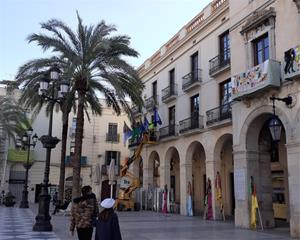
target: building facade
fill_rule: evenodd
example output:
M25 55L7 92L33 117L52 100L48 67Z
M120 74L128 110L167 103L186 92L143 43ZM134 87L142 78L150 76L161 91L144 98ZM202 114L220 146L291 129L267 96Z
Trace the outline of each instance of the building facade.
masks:
M115 161L115 171L117 176L119 173L120 165L125 158L129 156L129 151L127 146L123 142L123 126L125 121L129 125L129 120L126 113L117 116L111 108L106 106L105 101L102 100L103 108L101 116L95 116L88 110L90 122L85 115L83 146L82 145L81 171L82 185L91 185L98 198L102 199L110 196L110 187L108 184L107 167L113 158ZM3 141L1 154L2 158L1 165L1 190L10 191L17 197L18 202L21 198L25 176L25 169L23 166L27 159L27 151L17 148L13 142L8 143ZM30 157L32 165L29 171L29 181L28 185L29 195L29 202L37 202L44 176L46 152L39 140L34 149L31 148L32 155ZM72 165L72 155L74 151L75 141L76 117L73 112L69 114L69 123L66 158L65 187L65 198L71 197L72 181L73 170ZM54 150L52 150L51 156L49 182L51 185L49 189L51 195L58 190L60 171L60 161L61 145L59 142ZM32 127L38 136L47 135L49 120L43 108L33 121ZM61 139L62 129L62 114L56 109L53 115L53 135ZM0 88L0 96L6 95L6 88ZM14 95L17 100L20 95L20 91L15 89ZM29 118L31 113L28 113Z
M250 178L254 180L264 228L272 228L278 226L279 218L289 225L291 236L300 238L300 114L300 74L299 70L300 48L300 34L299 1L285 0L214 0L139 67L139 73L145 85L145 107L135 117L142 120L144 115L150 122L154 117L153 108L157 109L163 124L156 126L157 143L145 146L142 153L143 163L143 187L154 186L162 188L166 185L172 194L172 201L180 210L180 214L187 214L188 184L192 185L193 208L195 215L202 215L205 211L204 199L207 191L208 178L211 180L213 219L222 218L222 207L226 217L230 216L234 217L236 226L250 228L251 194L249 190ZM274 117L281 128L279 139L275 141L272 134L277 126L270 126ZM222 198L221 202L215 186L217 176L220 176Z

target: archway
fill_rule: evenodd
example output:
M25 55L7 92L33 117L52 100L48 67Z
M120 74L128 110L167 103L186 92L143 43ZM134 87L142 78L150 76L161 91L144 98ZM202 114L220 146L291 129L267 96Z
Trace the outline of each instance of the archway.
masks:
M204 203L206 184L206 167L205 162L206 158L205 151L203 145L199 142L194 142L192 143L191 143L187 150L187 165L191 164L192 169L191 174L192 172L192 193L193 209L194 215L202 215L204 212Z
M264 227L269 228L280 226L281 227L289 225L289 191L288 182L287 159L287 153L285 145L286 143L286 132L285 125L281 122L282 127L281 132L281 137L279 142L274 142L270 133L269 126L269 122L272 116L270 113L263 113L254 119L249 126L246 136L246 149L252 153L252 158L248 159L248 177L253 176L256 188L258 201Z
M151 173L152 181L151 181L148 183L152 186L150 187L155 187L155 188L160 186L160 159L158 153L155 151L154 151L150 153L148 165L150 169L149 168L150 173L149 174Z
M214 151L214 158L216 162L216 167L215 185L216 187L216 181L218 181L218 188L220 188L220 197L218 200L218 194L216 191L216 218L221 220L223 212L226 219L230 216L234 216L235 203L234 190L234 170L233 151L232 147L233 143L233 135L228 133L223 135L217 140Z
M167 150L165 158L166 164L166 165L169 169L170 170L165 172L169 173L169 176L166 176L167 180L167 185L169 192L169 198L170 204L174 206L174 208L170 210L179 213L180 199L180 159L178 151L175 147L172 147Z

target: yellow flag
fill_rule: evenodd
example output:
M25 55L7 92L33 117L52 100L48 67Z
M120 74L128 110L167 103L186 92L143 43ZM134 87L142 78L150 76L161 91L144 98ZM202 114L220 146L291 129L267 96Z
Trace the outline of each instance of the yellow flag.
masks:
M256 209L258 209L258 203L256 195L253 195L252 193L251 198L251 228L256 229Z

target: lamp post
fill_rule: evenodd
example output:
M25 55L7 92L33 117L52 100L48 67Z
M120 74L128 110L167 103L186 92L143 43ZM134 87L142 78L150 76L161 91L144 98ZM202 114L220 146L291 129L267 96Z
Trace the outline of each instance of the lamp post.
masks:
M35 133L32 137L33 129L31 128L29 128L24 135L23 134L22 141L23 145L27 147L27 160L25 165L24 163L24 166L26 170L24 188L22 194L22 199L20 204L20 208L29 208L28 195L28 174L30 167L31 169L31 164L29 163L30 155L30 147L33 146L33 148L34 148L38 139L38 137ZM31 144L31 137L33 142Z
M282 125L280 120L276 114L275 111L275 100L285 102L285 103L287 106L291 105L293 101L291 96L288 96L284 98L278 98L273 96L269 98L272 102L273 111L273 115L269 123L269 128L272 136L273 142L279 142L280 140L281 131Z
M50 109L48 135L44 135L39 139L42 143L44 148L46 148L46 160L44 173L44 177L42 185L41 193L39 196L39 201L38 214L36 217L36 221L33 227L33 231L52 231L52 226L50 221L51 217L49 213L50 203L51 198L48 192L48 188L50 168L51 150L56 147L56 145L60 140L56 137L52 137L53 112L54 105L62 100L63 96L68 92L68 85L64 82L60 80L60 71L58 67L54 66L49 70L50 78L49 80L48 75L40 81L39 95L51 104ZM60 90L55 95L55 89L57 88L57 84L60 84Z

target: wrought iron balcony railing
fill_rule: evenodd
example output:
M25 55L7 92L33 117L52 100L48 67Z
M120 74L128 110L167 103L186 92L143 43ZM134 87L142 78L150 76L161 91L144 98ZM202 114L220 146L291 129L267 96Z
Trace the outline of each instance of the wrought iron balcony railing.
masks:
M231 103L232 102L225 104L218 107L210 110L206 112L207 117L207 121L206 123L207 125L211 125L218 122L228 119L230 119L232 118L232 114Z
M203 120L204 118L203 116L198 114L199 113L193 113L191 117L183 120L179 122L179 133L185 133L185 132L197 129L200 129L204 128L204 124Z
M153 109L153 107L158 106L158 96L156 95L154 96L152 96L146 99L145 102L145 107L148 111L149 110Z
M133 117L136 117L142 114L142 110L141 107L135 106L134 105L131 109L131 110Z
M106 133L106 141L109 142L114 142L118 143L120 140L120 134L116 133L117 134Z
M201 75L201 69L197 69L193 71L182 77L183 81L182 86L182 88L184 91L189 89L193 86L198 85L202 82Z
M230 67L231 62L230 53L230 49L227 49L226 51L210 60L209 63L210 68L209 69L209 73L210 75L214 75L221 71L226 69L229 67Z
M165 127L160 128L159 131L160 135L159 133L159 139L163 139L168 137L177 136L178 131L177 126L176 124L171 124L173 125L169 125Z
M177 84L172 84L174 85L171 85L163 89L162 90L162 100L163 102L167 102L172 100L176 98L178 94L177 89Z

